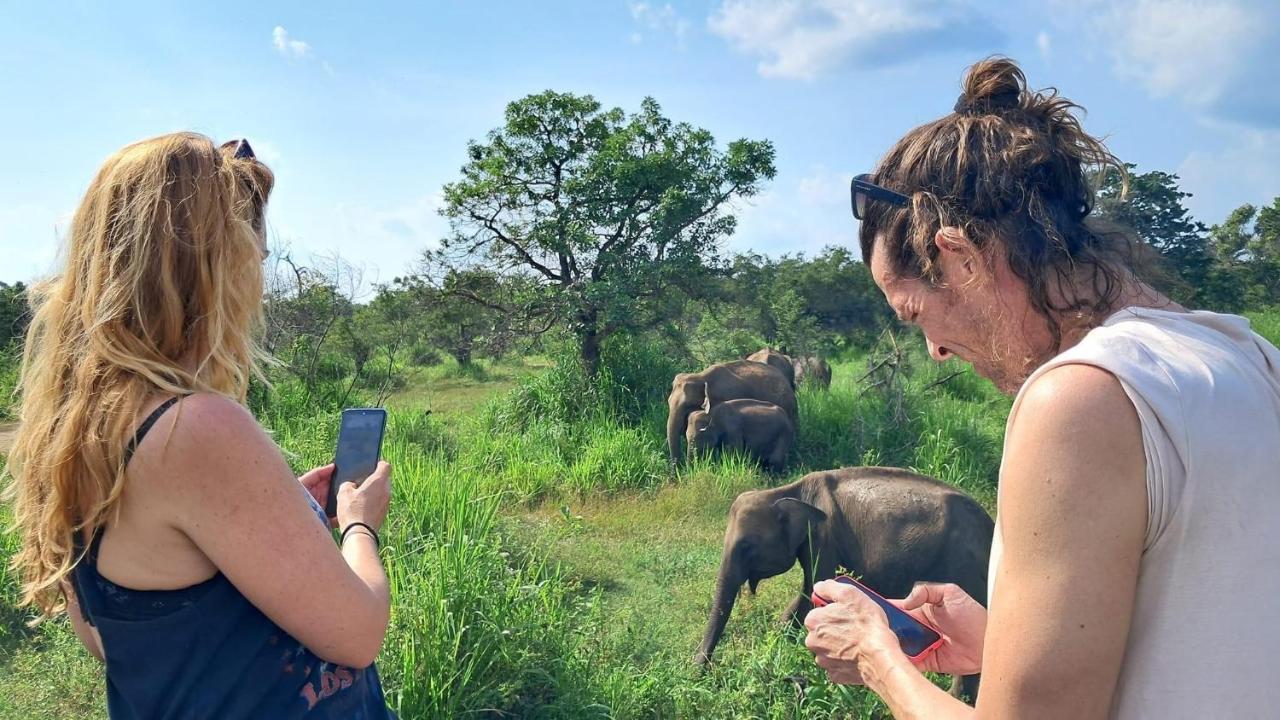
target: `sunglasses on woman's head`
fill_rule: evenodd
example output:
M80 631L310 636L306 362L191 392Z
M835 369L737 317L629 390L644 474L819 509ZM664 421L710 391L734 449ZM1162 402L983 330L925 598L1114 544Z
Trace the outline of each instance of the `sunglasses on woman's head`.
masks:
M864 220L867 204L873 200L885 202L899 206L906 206L910 204L910 197L888 189L871 182L872 174L862 174L853 178L851 185L851 206L854 217L859 220Z
M239 139L226 142L220 147L224 148L233 147L233 157L236 159L257 159L250 144L246 139Z

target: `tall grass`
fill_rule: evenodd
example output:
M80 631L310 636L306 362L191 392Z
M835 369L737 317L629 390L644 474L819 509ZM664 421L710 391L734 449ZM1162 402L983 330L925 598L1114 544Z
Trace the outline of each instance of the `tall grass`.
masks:
M680 488L692 504L723 507L742 489L786 481L807 471L876 462L909 466L951 482L990 502L1007 402L967 372L935 386L951 369L932 367L917 353L900 388L905 418L895 418L897 396L855 381L866 371L865 356L837 363L831 390L804 388L800 394L800 434L788 477L768 477L748 458L735 454L668 468L664 448L665 398L677 367L659 347L615 342L605 347L604 369L591 383L572 358L562 358L548 371L526 379L472 416L444 418L417 410L392 410L384 454L395 465L393 507L384 536L384 554L394 597L392 622L379 664L390 702L404 718L485 717L606 718L707 717L821 718L870 716L878 705L861 690L829 686L795 636L775 629L776 608L746 602L734 618L734 640L722 646L717 669L702 675L690 665L693 644L682 635L663 632L659 619L609 600L608 579L572 574L502 519L512 509L605 494L656 494L663 488ZM317 408L286 382L257 411L298 472L331 460L340 408ZM656 545L643 550L667 581L698 590L698 598L680 597L680 607L700 608L719 550L715 538L682 554ZM19 655L29 658L78 650L51 643L66 626L62 622L14 640ZM73 675L84 703L101 707L100 679ZM12 608L14 582L0 569L0 599ZM566 510L563 533L588 533ZM663 510L678 527L689 507ZM12 554L13 538L0 539L3 557ZM17 681L23 688L42 681L24 673Z

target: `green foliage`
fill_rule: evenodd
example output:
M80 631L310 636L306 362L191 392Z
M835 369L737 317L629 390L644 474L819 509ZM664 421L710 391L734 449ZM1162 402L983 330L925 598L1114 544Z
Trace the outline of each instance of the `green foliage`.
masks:
M0 281L0 348L4 348L21 341L25 335L29 317L29 312L26 286L21 282L10 285Z
M831 356L849 347L866 347L892 317L866 266L845 248L828 247L815 257L787 256L775 260L757 255L738 255L725 275L714 284L714 291L686 318L688 345L693 355L704 364L739 358L768 345L791 355L812 354Z
M1178 175L1157 171L1131 175L1129 193L1124 199L1120 198L1121 184L1118 174L1107 174L1101 187L1096 211L1100 216L1134 230L1148 244L1159 252L1171 273L1173 282L1161 284L1174 300L1190 307L1237 313L1249 308L1268 306L1280 302L1280 197L1263 209L1246 204L1234 210L1224 222L1207 229L1203 224L1192 219L1182 201L1191 195L1178 189Z
M6 346L0 346L0 423L15 419L17 411L15 394L18 382L20 363L20 347L17 343Z
M580 356L590 374L598 368L600 344L615 334L653 328L677 316L686 300L701 293L721 241L735 230L735 218L724 211L729 200L756 194L762 182L774 176L773 147L765 141L736 140L721 152L710 132L665 118L655 100L645 98L638 113L629 115L619 108L606 110L592 97L546 91L508 104L504 125L490 133L484 142L471 142L461 179L444 187L445 212L456 232L425 258L437 274L471 267L504 274L513 268L535 285L521 303L521 315L561 326L576 335Z
M1222 224L1216 225L1209 230L1210 243L1217 269L1213 288L1223 299L1222 306L1232 311L1273 305L1280 302L1280 198L1276 198L1270 206L1259 208L1246 204L1234 210Z

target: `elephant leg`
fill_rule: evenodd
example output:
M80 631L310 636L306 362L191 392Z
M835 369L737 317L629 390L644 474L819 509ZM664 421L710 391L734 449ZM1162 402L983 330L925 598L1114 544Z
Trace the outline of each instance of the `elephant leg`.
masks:
M953 681L949 692L954 697L971 705L976 703L979 688L980 674L963 676L953 676Z
M789 624L798 628L803 626L804 619L813 607L811 599L807 595L799 594L784 612L781 618L782 624Z

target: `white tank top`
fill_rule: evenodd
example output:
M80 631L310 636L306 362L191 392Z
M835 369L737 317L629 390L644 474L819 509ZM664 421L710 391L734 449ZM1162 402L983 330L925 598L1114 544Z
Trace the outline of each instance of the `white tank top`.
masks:
M1139 415L1146 461L1147 529L1126 650L1111 710L1112 718L1280 718L1280 620L1275 611L1280 604L1280 351L1252 331L1244 318L1205 312L1184 313L1127 307L1032 374L1023 389L1048 369L1066 364L1090 364L1116 375ZM998 501L989 577L993 586L1002 551ZM999 602L998 588L991 586L988 594L992 605ZM1009 415L1010 427L1018 411L1021 391Z

